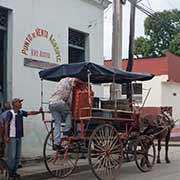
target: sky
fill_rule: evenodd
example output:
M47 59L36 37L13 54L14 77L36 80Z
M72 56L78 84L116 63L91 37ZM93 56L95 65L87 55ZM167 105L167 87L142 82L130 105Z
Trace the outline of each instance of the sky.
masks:
M111 51L112 41L112 5L111 5L105 10L104 21L104 59L111 59ZM177 9L179 9L180 11L180 0L141 0L143 1L139 2L139 5L144 5L151 9L155 12L160 12L164 10ZM130 7L130 3L127 1L125 5L123 5L123 43L122 58L126 58L128 57L128 53L129 27L129 23ZM147 16L143 13L137 9L136 11L135 30L135 38L140 36L144 36L144 21ZM113 0L109 0L111 1Z

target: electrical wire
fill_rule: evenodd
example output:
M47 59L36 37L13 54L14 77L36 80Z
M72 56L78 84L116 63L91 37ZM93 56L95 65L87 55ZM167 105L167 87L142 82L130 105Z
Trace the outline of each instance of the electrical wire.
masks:
M149 6L149 8L153 9L152 8L149 0L147 0L147 2Z
M159 17L157 13L150 8L145 5L141 3L141 5L134 3L134 1L132 0L128 0L131 4L137 7L140 11L144 13L148 16L152 18L154 21L158 21L160 26L165 26L163 27L169 28L169 24L166 24L159 20Z

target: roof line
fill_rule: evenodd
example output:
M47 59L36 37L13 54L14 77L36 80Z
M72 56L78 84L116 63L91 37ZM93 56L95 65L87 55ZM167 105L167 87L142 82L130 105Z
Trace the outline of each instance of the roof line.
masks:
M84 1L88 2L86 3L97 5L95 6L99 7L103 9L106 9L109 5L109 4L113 3L108 0L82 0Z

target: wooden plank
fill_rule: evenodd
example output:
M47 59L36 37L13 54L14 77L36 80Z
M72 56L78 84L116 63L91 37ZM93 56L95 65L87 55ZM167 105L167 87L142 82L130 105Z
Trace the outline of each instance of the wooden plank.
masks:
M90 116L88 117L80 117L80 120L97 120L101 121L102 120L117 121L122 121L131 122L136 121L134 119L124 118L115 118L101 117Z
M122 110L108 109L102 109L96 108L92 108L92 110L102 111L107 112L115 112L124 113L128 113L132 114L134 112L132 111Z

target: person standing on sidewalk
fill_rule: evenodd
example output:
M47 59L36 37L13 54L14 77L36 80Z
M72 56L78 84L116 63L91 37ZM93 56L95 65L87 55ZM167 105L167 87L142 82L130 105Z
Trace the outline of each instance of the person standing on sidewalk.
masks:
M10 109L11 109L11 105L10 102L6 102L4 105L3 111L0 115L0 156L4 156L5 154L5 147L6 149L5 142L5 122L7 118L7 114Z
M7 152L7 161L10 173L10 177L15 178L21 177L19 176L21 175L17 174L17 171L21 156L21 140L24 135L23 128L23 117L27 117L29 115L36 115L42 112L41 109L41 107L39 111L29 111L29 112L21 110L22 106L23 99L15 98L12 101L12 110L10 110L7 114L7 119L5 125L5 132L7 144L8 145Z
M11 108L11 104L8 100L4 105L4 109L3 107L2 112L0 115L0 122L4 123L6 119L7 115L7 113L12 107Z
M66 125L63 133L64 135L69 136L73 134L72 129L72 124L71 120L72 116L71 110L72 98L73 87L78 85L82 85L86 83L76 78L67 77L62 79L58 82L58 83L54 93L51 96L49 100L49 109L52 115L55 120L54 138L54 142L53 149L56 150L60 150L64 148L59 145L61 137L59 136L61 135L60 131L62 119L62 117L64 117Z

